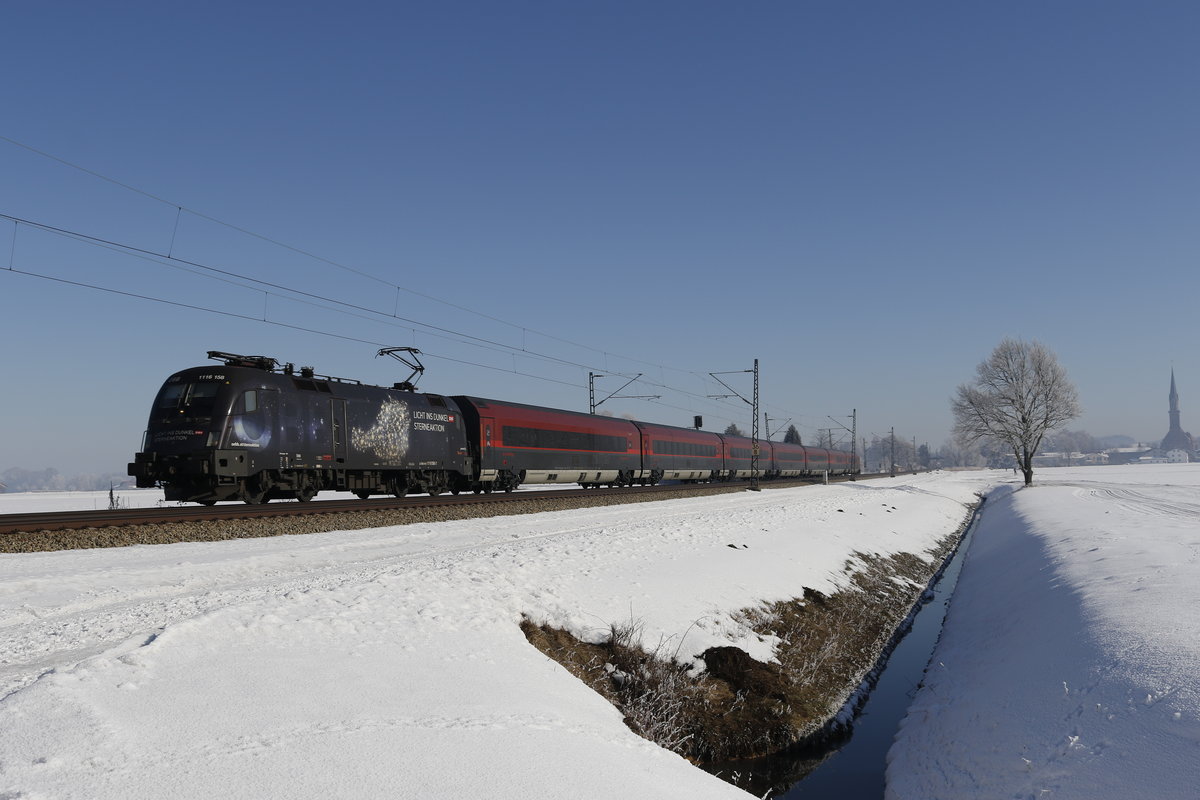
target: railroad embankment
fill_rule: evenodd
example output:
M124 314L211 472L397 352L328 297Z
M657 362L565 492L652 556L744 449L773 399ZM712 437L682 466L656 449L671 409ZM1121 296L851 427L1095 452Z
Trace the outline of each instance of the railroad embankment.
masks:
M715 484L646 494L633 494L619 490L601 491L582 496L544 497L492 505L454 505L322 513L301 516L230 519L215 521L188 520L159 524L113 525L66 530L24 531L0 535L0 553L42 552L187 542L203 542L364 529L403 525L517 515L658 501L693 496L744 492L742 485ZM310 506L314 512L320 510L318 501Z
M525 620L521 627L530 642L620 709L631 730L697 763L709 763L757 757L816 742L844 731L923 595L953 554L971 520L971 511L958 529L927 552L879 556L857 553L844 564L845 588L827 595L806 587L795 598L743 609L737 616L763 638L777 641L774 662L759 661L737 647L711 647L700 653L681 653L670 643L653 650L643 649L637 621L612 626L605 642L584 642L567 631ZM692 659L702 659L704 670L697 672Z

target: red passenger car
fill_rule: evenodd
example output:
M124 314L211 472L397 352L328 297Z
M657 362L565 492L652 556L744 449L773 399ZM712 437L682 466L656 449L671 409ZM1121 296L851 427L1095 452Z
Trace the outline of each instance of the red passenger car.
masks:
M835 450L829 451L830 463L830 470L832 474L848 474L852 472L852 454L846 451Z
M807 472L807 449L801 445L777 442L772 442L772 467L767 477L782 477L787 478L804 476Z
M579 483L583 485L630 485L642 469L638 428L629 421L588 414L478 398L457 396L453 398L464 415L469 429L478 432L478 440L470 433L468 439L478 441L479 488L490 492L493 488L509 491L522 483Z
M639 481L653 485L664 479L693 482L713 480L722 477L723 471L721 439L714 433L707 433L699 430L638 422L634 422L640 432L643 455L642 471L638 476Z
M727 479L744 478L750 478L752 474L753 446L753 439L746 437L723 435L719 436L723 441L726 475ZM766 472L770 470L771 456L770 442L759 440L758 477L763 477Z

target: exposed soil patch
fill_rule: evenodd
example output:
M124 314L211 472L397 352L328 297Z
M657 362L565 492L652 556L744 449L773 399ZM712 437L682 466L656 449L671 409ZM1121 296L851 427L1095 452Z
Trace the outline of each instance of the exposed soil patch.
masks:
M608 699L625 714L625 722L632 730L694 761L703 763L757 757L833 735L850 720L838 717L890 647L897 632L962 536L965 525L922 556L907 553L885 556L856 553L846 562L847 588L828 596L806 587L800 597L741 611L740 615L758 634L779 637L775 663L762 663L736 647L716 647L699 654L642 650L637 624L611 627L607 642L589 645L568 632L524 620L521 627L530 642ZM695 655L704 659L706 669L693 679L679 660Z

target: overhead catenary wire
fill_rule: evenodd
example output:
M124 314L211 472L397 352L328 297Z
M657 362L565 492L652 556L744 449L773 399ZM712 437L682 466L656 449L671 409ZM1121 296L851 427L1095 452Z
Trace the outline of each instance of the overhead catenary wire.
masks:
M171 268L210 278L253 291L264 291L265 297L273 294L258 287L266 287L285 293L276 296L370 321L385 322L391 319L420 327L422 333L497 352L509 352L583 370L595 370L596 366L530 350L523 344L520 348L429 323L398 316L357 304L317 295L303 290L195 261L171 256L164 253L21 217L0 213L0 217L49 233ZM712 398L666 383L647 379L640 382L699 400ZM512 373L546 379L514 369ZM93 285L75 282L81 286L104 289ZM329 303L340 307L332 309ZM265 321L266 313L259 321Z
M385 314L367 309L369 313L358 313L346 307L334 308L327 304L329 300L301 292L294 296L264 290L250 284L274 285L238 275L249 283L228 277L237 274L221 270L192 269L189 265L196 263L175 259L166 262L163 255L128 251L118 244L93 240L83 235L80 239L89 244L143 260L245 289L263 293L263 312L259 315L244 314L61 277L14 267L10 272L21 275L115 295L253 322L260 322L281 328L379 347L390 343L270 319L267 310L268 298L273 297L377 323L399 324L399 320L392 320ZM588 365L519 350L475 337L464 342L456 332L421 330L405 326L414 336L418 333L496 352L508 352L514 359L512 369L459 358L425 349L426 354L436 359L529 378L572 388L583 388L581 384L518 369L516 356L552 361L586 370ZM708 413L721 420L737 422L737 406L712 401L711 397L695 393L683 388L651 380L641 382L703 402ZM696 413L697 407L651 401L660 407ZM71 231L51 230L56 234L74 237ZM293 291L288 287L278 286L284 291ZM36 223L29 222L34 228L42 227Z
M324 296L195 261L173 257L167 254L27 219L0 213L0 218L13 220L44 231L94 245L172 266L183 265L228 278L235 278L295 295L329 302L347 309L392 318L433 331L451 334L483 343L496 345L528 355L558 362L564 365L584 368L588 366L577 362L508 345L440 326L376 310L359 304L351 303ZM255 288L227 280L227 282L247 288Z
M607 355L605 351L590 345L578 343L565 338L535 330L453 302L397 284L362 270L319 255L201 212L82 166L9 137L0 135L0 140L167 206L177 208L176 231L178 227L178 216L185 212L193 216L336 268L440 304L523 331L529 331L549 339ZM625 360L665 368L676 369L624 356L620 356Z
M132 292L30 271L16 268L9 270L15 274L125 297L137 300L157 303L257 323L262 323L290 330L379 347L388 346L384 342L341 334L319 329L194 304ZM490 365L473 362L423 350L422 354L452 362L502 372L514 372L522 376L576 388L578 384L529 373L503 369Z
M294 302L305 302L297 298L306 297L341 306L343 310L329 309L356 316L351 310L356 310L385 319L389 317L422 328L422 333L436 336L438 331L446 337L461 337L455 341L473 346L512 352L580 369L603 369L609 372L622 374L608 366L608 357L613 356L628 362L656 367L664 373L662 382L641 378L639 383L677 393L712 408L713 405L705 395L671 385L665 380L665 370L701 378L697 371L679 368L618 354L509 321L384 279L365 271L317 254L204 213L170 200L6 136L0 135L0 140L95 178L175 209L175 218L169 246L166 254L135 247L27 220L1 213L0 218L11 219L14 224L9 270L14 271L16 231L21 222L63 235L98 244L103 243L119 251L132 255L139 254L165 260L169 265L186 264L196 268L273 288L288 294L280 295ZM184 212L190 215L313 260L396 289L396 311L398 311L400 293L405 292L500 324L522 332L522 341L519 347L407 318L327 297L320 297L304 291L179 258L173 254L181 219ZM529 333L557 342L600 354L605 358L605 366L598 367L543 353L529 351L526 338ZM451 361L550 381L574 387L579 385L516 370L514 354L514 370L506 370L459 359L446 358ZM271 293L265 291L263 319L255 320L353 341L367 341L355 337L308 329L267 319L266 299ZM70 281L60 281L101 291L108 291L133 297L143 297L134 293ZM214 309L205 309L187 304L147 297L145 299L235 316L239 315ZM730 415L734 406L719 404ZM798 417L796 413L774 406L770 407ZM56 279L30 272L23 272L28 275ZM232 280L228 281L244 288L251 288ZM694 407L680 410L696 411ZM410 328L416 336L417 330Z
M322 336L338 340L370 345L374 347L388 346L388 342L341 334L308 326L303 326L270 319L265 313L261 316L240 313L138 293L97 284L64 278L15 267L7 271L16 274L133 299L155 303L252 322L263 323L280 328ZM515 359L519 355L530 357L528 353L511 352L514 361L511 369L458 358L426 349L423 353L433 358L488 370L516 375L572 388L581 388L580 384L521 370L517 367ZM264 292L265 297L274 296L320 308L328 308L317 303ZM665 404L658 405L689 411L693 409ZM228 283L249 288L230 280L224 280ZM686 390L675 389L682 395ZM365 319L370 319L360 315L353 315ZM439 335L423 332L427 335ZM499 348L490 348L499 352Z
M265 315L259 316L234 312L130 291L14 267L6 271L14 274L128 298L251 322L261 323L289 330L378 347L388 346L388 342L347 335L317 328L272 320ZM516 356L535 357L528 353L511 352L514 361L511 369L464 359L424 349L423 354L435 359L528 378L572 388L582 388L582 384L520 370L515 362ZM267 297L272 296L373 321L379 321L341 309L331 309L316 302L264 292ZM723 407L728 416L715 414L716 418L736 423L736 407L712 402L704 404L710 409ZM681 406L656 400L648 400L652 404L665 408L694 413L696 406ZM652 386L659 386L694 399L707 399L683 389L649 381ZM221 279L226 283L248 289L255 288L227 279ZM427 331L419 331L425 335L440 335ZM489 348L501 353L500 348ZM408 327L414 334L419 332ZM479 344L467 342L475 347Z

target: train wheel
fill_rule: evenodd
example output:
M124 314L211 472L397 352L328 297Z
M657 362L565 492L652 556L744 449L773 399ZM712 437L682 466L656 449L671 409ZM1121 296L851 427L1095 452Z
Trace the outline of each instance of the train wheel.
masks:
M246 479L242 488L241 497L245 503L254 505L266 503L270 492L270 481L264 476L253 477Z
M358 499L363 500L368 499L372 494L368 491L356 491L355 494Z
M317 489L310 479L306 478L301 478L301 484L296 490L296 499L300 502L310 502L317 493Z

